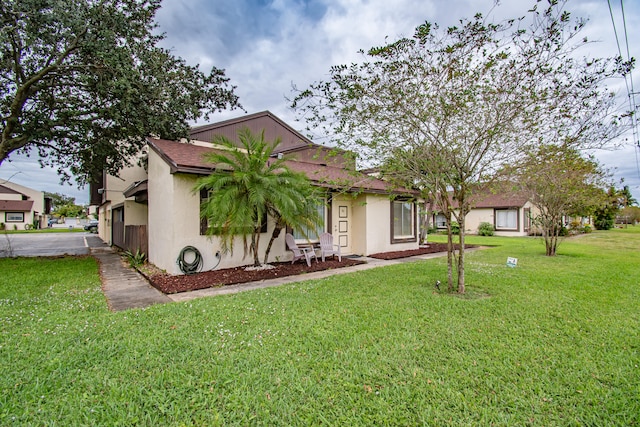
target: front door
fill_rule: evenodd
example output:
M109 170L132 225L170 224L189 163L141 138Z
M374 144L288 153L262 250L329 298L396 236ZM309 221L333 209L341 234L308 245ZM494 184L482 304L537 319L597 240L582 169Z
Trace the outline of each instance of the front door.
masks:
M351 225L352 214L353 214L350 200L342 200L334 198L332 204L332 233L334 237L334 243L340 245L341 254L343 255L352 253Z

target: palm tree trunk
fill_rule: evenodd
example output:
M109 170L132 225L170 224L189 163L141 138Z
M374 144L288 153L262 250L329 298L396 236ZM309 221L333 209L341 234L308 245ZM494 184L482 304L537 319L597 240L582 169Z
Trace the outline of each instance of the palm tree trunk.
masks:
M254 230L252 234L251 243L251 251L253 252L254 262L254 266L260 266L259 254L258 252L259 244L260 232L260 228L254 228Z
M283 228L284 227L280 226L276 223L276 225L273 231L267 246L264 258L264 264L268 264L268 259L273 243L279 236Z

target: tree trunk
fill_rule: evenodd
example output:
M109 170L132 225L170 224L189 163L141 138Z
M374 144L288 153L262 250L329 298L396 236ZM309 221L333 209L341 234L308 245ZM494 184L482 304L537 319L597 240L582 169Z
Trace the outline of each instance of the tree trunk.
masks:
M555 218L551 218L553 219L548 220L547 226L543 228L543 232L545 241L546 256L555 256L556 254L557 243L559 235L561 228L558 224Z
M434 203L431 199L428 204L429 205L425 204L425 213L424 218L422 224L422 239L421 244L426 244L428 241L428 233L430 226L430 222L431 218L430 217L434 207Z
M254 266L258 267L258 266L262 265L260 263L258 250L259 246L260 228L254 228L251 241L251 251L253 252L254 262Z
M447 232L447 261L448 265L447 268L448 278L447 276L448 284L448 291L452 293L454 289L453 284L453 259L454 251L452 230L451 223L451 214L449 213L446 218Z
M264 258L264 264L268 264L268 259L273 243L279 236L283 228L276 223L276 226L273 231L271 236L267 247L266 250Z
M458 219L459 225L459 245L458 254L459 252L457 269L458 277L458 294L465 294L465 281L464 266L465 244L465 221L466 213L462 212Z

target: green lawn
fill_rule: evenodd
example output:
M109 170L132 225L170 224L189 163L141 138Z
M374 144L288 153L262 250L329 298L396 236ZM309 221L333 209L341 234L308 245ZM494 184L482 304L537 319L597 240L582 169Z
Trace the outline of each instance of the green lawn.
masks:
M364 425L489 425L640 426L640 227L591 234L562 242L557 258L545 258L543 242L530 238L469 238L469 243L499 245L467 256L467 284L470 297L464 298L434 292L433 282L446 279L445 258L406 264L268 289L115 313L108 312L100 287L96 262L90 258L38 259L0 259L0 425ZM516 269L505 266L508 255L519 259Z
M85 232L84 228L48 228L25 230L15 230L10 227L3 230L0 230L0 234L31 234L52 233L57 233L80 232Z

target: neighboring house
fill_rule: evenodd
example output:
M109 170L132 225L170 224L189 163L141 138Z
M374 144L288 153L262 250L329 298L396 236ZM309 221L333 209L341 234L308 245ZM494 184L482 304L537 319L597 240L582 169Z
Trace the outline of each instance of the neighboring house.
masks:
M465 232L473 234L477 233L479 225L484 221L493 225L495 229L495 235L502 236L528 236L532 231L532 221L531 223L532 211L535 216L535 208L526 196L522 194L505 192L495 193L489 191L480 193L474 195L471 209L465 219ZM446 229L445 217L441 214L436 214L434 218L434 224L439 229Z
M304 173L315 185L325 189L326 205L317 207L324 223L318 224L311 242L315 241L319 232L331 232L343 255L355 254L361 255L418 248L417 215L416 205L411 199L415 194L393 192L385 181L356 172L351 153L315 144L269 112L262 112L192 129L190 143L149 138L146 167L134 166L123 170L119 177L104 176L99 184L94 184L96 203L99 195L100 236L109 243L133 249L126 244L129 229L136 233L145 225L148 242L148 258L154 264L172 274L180 274L176 261L182 249L188 246L195 246L203 256L203 270L234 267L251 264L250 258L245 258L240 240L235 245L234 254L223 254L219 260L215 255L221 249L218 239L206 236L206 224L200 220L200 205L208 194L192 192L197 179L210 173L213 166L204 161L203 155L215 148L209 141L218 133L236 141L238 130L246 125L254 134L264 130L267 142L281 137L281 143L273 155L286 154L296 159L286 163L292 170ZM292 260L292 254L286 248L284 231L272 247L269 261ZM273 221L268 219L267 228L260 241L260 254L264 253L274 226ZM306 242L302 235L294 234L298 241Z
M7 229L17 229L22 230L35 226L40 227L45 226L46 220L45 216L48 212L45 209L45 200L44 193L9 181L0 181L0 223L3 223Z

